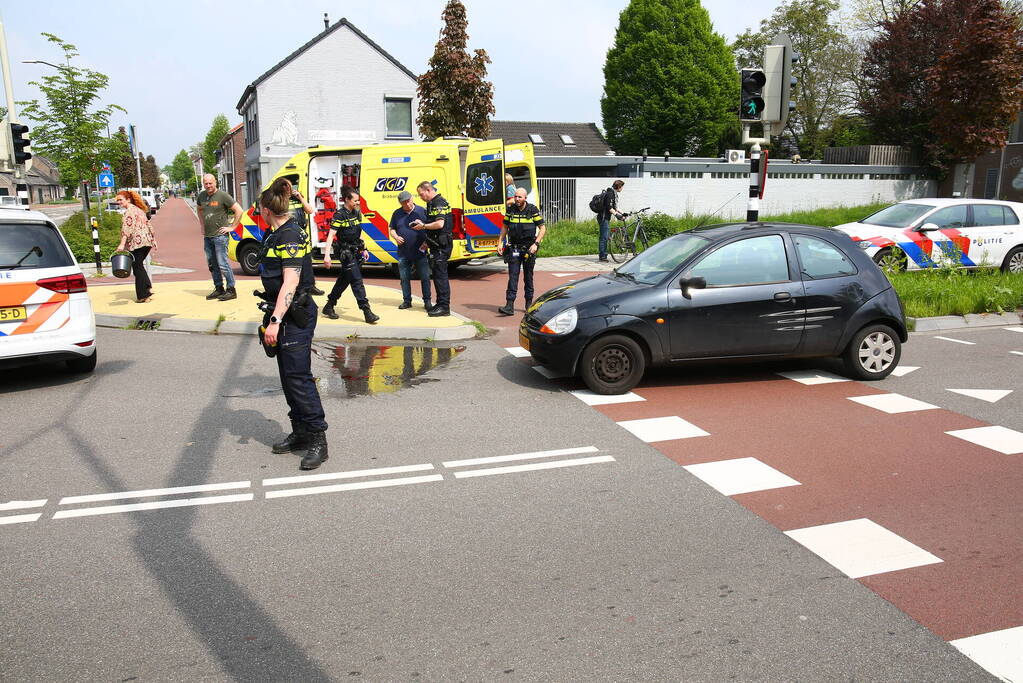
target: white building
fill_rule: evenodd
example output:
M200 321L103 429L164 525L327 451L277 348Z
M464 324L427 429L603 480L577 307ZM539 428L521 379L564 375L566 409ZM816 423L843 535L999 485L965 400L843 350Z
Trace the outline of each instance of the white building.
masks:
M236 105L245 125L245 181L252 196L298 151L313 145L340 146L418 139L418 130L415 123L417 76L343 17L249 84Z

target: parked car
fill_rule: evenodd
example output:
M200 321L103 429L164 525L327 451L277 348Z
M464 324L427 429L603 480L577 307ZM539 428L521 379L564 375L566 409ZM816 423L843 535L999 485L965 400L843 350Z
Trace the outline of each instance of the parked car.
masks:
M116 200L107 200L104 206L104 210L112 212L124 213L124 209L118 204Z
M902 303L881 269L844 233L829 228L775 223L741 223L706 227L672 236L650 247L616 270L553 289L537 299L520 322L520 343L539 363L565 375L578 375L597 394L625 393L639 382L648 366L680 365L697 360L841 357L849 377L873 381L887 376L899 363L902 345L908 338Z
M124 189L133 191L139 194L141 198L145 201L150 208L147 216L151 217L158 211L160 204L159 200L154 189L146 187L140 189L136 187L130 188L121 188Z
M96 366L96 338L94 314L87 291L87 282L67 243L53 222L42 213L22 209L0 208L0 368L39 363L63 362L71 372L90 373Z
M1023 273L1023 203L1003 201L954 198L929 198L904 201L885 208L857 222L835 226L851 237L874 261L888 270L915 270L955 264L968 268L1000 267L1003 272Z

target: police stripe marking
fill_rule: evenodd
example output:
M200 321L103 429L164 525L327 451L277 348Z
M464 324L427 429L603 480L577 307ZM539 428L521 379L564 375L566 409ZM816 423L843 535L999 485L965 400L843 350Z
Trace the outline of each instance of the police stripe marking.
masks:
M20 501L11 501L4 504L0 504L0 512L5 511L21 510L42 507L46 504L47 499L40 499L42 500Z
M499 456L449 461L444 462L443 466L447 468L455 468L487 464L501 463L505 462L563 456L597 452L600 450L592 445L585 447L578 447Z
M615 461L613 456L596 456L595 457L571 459L502 467L471 470L455 472L454 477L459 478L465 478L513 473L538 470L543 470L602 463Z
M61 499L59 505L64 505L149 497L202 492L250 488L251 481L240 481L218 484L209 484L180 487L134 491L67 497Z
M373 476L385 474L394 474L430 470L434 469L433 464L418 464L416 465L371 469L331 473L326 473L267 479L263 480L263 486L273 486L298 483Z
M266 499L311 495L344 491L399 486L442 481L443 475L438 474L424 476L389 479L322 486L280 490L265 493Z
M36 513L30 514L19 515L0 517L0 525L4 525L33 522L37 520L41 517L42 513Z
M54 515L54 519L132 512L168 508L185 507L251 501L255 498L253 493L183 499L121 505L94 507L58 511Z

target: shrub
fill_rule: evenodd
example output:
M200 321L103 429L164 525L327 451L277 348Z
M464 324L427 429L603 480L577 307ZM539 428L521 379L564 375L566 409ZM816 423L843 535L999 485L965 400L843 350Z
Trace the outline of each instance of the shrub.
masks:
M59 228L68 242L74 256L79 263L93 263L95 259L91 226L85 223L83 212L79 211L68 218ZM121 214L104 210L99 225L100 251L102 260L107 260L120 242ZM91 216L99 216L98 209L92 209Z

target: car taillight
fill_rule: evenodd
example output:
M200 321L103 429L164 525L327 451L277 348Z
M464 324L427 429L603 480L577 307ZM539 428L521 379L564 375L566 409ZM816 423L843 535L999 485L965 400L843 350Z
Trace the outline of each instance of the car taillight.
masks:
M41 279L36 282L36 286L56 292L66 294L87 292L87 282L84 274L74 274L70 275Z

